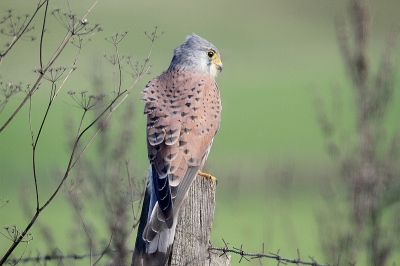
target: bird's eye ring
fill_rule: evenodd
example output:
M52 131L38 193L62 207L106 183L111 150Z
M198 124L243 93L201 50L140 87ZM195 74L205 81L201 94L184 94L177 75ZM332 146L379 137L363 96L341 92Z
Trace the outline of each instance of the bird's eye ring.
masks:
M207 52L207 56L211 59L215 59L216 55L216 52L213 50L208 50Z

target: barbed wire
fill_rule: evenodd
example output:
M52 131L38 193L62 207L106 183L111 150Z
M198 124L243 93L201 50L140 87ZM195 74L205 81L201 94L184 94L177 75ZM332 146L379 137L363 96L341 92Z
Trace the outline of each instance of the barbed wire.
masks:
M224 243L225 247L213 247L210 242L209 250L221 251L220 257L231 253L236 254L241 256L239 262L240 264L243 259L250 262L250 259L259 259L260 264L262 265L261 259L264 258L274 259L278 261L278 266L281 264L279 263L286 264L306 265L315 266L339 266L340 257L339 256L336 264L321 264L316 261L313 257L309 256L311 261L307 261L301 260L299 248L297 251L298 256L296 259L286 258L279 255L280 249L276 253L268 252L268 254L265 253L264 242L262 245L262 251L258 253L250 253L243 250L243 245L238 248L234 247L229 249L229 243L222 239ZM92 256L92 257L104 255L106 253L116 253L118 250L109 248L102 251L83 254L62 254L40 255L34 257L20 258L22 259L15 258L7 260L6 263L12 264L19 263L27 263L33 261L47 261L56 260L71 259L75 260L84 259ZM126 250L130 253L133 253L133 250Z
M83 254L63 254L39 255L35 257L30 257L18 259L18 258L9 259L5 262L9 264L21 263L25 263L33 261L48 261L55 260L72 259L76 260L83 259L93 256L100 256L106 253L115 253L118 251L115 249L110 249L110 248L102 251ZM127 250L128 252L133 253L133 250Z
M260 264L262 265L261 258L267 258L274 259L278 261L278 265L281 263L285 264L285 265L289 263L299 265L323 266L339 266L340 256L339 256L336 264L321 264L316 261L313 257L309 256L311 261L303 261L300 257L300 252L298 248L297 251L298 256L296 259L286 258L279 255L280 249L276 253L268 252L268 254L265 253L264 242L262 245L262 251L258 253L250 253L243 250L243 245L240 246L240 248L232 247L234 248L229 248L229 243L222 239L225 245L223 248L219 247L214 247L210 244L209 250L214 250L223 252L219 256L227 256L227 253L233 253L241 256L239 262L240 264L243 259L249 261L252 259L259 259Z

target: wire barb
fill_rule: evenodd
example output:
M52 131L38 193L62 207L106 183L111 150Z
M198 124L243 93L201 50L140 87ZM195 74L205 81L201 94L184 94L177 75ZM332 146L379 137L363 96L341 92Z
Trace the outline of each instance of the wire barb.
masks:
M262 265L261 259L264 258L274 259L278 261L278 265L283 264L285 265L290 264L302 265L321 266L338 266L338 264L321 264L316 261L314 257L308 256L312 261L303 261L300 257L300 252L298 248L297 251L298 256L296 259L286 258L279 255L280 249L276 253L268 252L268 254L265 253L265 246L263 242L262 247L262 251L258 253L251 253L247 252L243 249L243 245L240 246L240 248L232 247L234 248L229 248L229 243L222 239L224 243L225 247L219 247L209 246L208 250L215 250L221 252L220 257L224 255L227 256L228 253L232 253L240 255L239 263L244 259L250 261L249 259L259 259L260 264Z

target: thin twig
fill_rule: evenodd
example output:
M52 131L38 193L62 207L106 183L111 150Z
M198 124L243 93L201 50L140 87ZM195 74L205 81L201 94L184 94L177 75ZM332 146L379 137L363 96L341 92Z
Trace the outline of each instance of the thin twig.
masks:
M93 241L89 231L88 227L87 227L82 215L81 209L79 205L78 198L77 196L73 197L72 195L73 191L69 191L69 193L68 194L76 212L77 212L78 215L85 232L87 238L89 242L89 252L90 256L89 257L90 261L90 265L92 265L92 250L93 246L92 241Z
M10 43L5 51L1 54L0 55L0 66L2 62L7 53L10 51L15 44L23 35L28 28L31 23L38 12L44 4L48 2L48 0L44 0L43 4L42 2L41 4L40 1L36 9L30 19L26 25L13 39ZM1 129L0 131L1 133Z
M42 54L43 47L43 43L45 28L46 21L47 17L48 5L49 1L47 0L46 3L45 11L44 13L42 27L40 39L39 51L40 69L43 69L43 52Z
M119 251L115 250L109 248L112 242L114 234L114 232L112 232L108 243L105 249L101 252L97 253L93 253L92 256L96 256L98 255L99 257L95 262L93 265L96 265L106 253L113 252L117 252ZM130 252L132 252L131 250Z
M22 108L25 104L26 102L33 93L36 90L40 83L44 75L47 71L53 64L59 56L69 42L69 41L76 33L75 31L77 27L81 25L82 22L97 3L100 0L97 0L84 16L82 20L79 20L74 24L72 29L69 29L58 47L48 62L46 66L47 67L41 68L39 71L39 76L37 80L30 90L28 91L27 95L16 109L14 112L7 120L0 129L0 134L13 119ZM42 29L42 35L43 33L43 29ZM47 13L47 8L46 11Z
M37 206L36 211L30 222L25 229L13 243L4 256L0 259L0 266L4 263L12 253L17 246L21 243L28 232L33 225L40 214L52 201L58 193L72 170L76 164L93 140L103 128L104 123L100 125L96 132L91 136L82 150L77 154L78 145L88 130L104 116L106 112L109 112L104 121L108 120L113 112L125 101L129 93L137 83L141 77L141 75L147 73L149 68L146 69L147 59L141 71L129 88L121 92L121 85L119 85L119 92L113 99L87 127L83 128L83 123L86 115L90 108L83 108L83 113L76 133L76 137L64 175L58 186L45 203L40 207L39 198L39 194L37 186L36 167L36 162L35 158L37 144L52 103L59 92L60 88L57 89L55 82L59 75L51 76L46 78L45 74L50 67L62 52L69 40L75 33L75 29L79 24L81 22L76 22L73 29L69 29L63 40L55 52L45 68L38 71L39 76L34 86L29 91L24 100L7 121L0 129L0 132L6 127L19 111L28 99L31 99L32 94L37 88L42 78L49 79L52 81L52 88L49 103L39 129L36 139L33 136L32 123L30 122L32 138L33 152L33 156L34 178L36 185ZM62 85L69 76L74 68L73 67L63 82ZM80 50L74 62L75 67L76 60L79 58ZM119 71L121 72L121 65L119 60ZM150 51L151 51L155 37L151 44ZM151 57L149 53L148 58ZM91 8L86 15L90 12Z

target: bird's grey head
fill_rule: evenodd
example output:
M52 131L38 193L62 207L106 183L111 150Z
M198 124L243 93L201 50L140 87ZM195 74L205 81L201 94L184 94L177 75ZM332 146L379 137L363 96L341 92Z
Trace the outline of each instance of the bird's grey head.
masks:
M185 42L174 50L174 55L169 68L179 68L185 70L192 70L200 72L211 75L212 77L216 76L218 71L222 71L222 63L220 58L220 54L217 48L211 43L195 34L192 34L186 38Z

